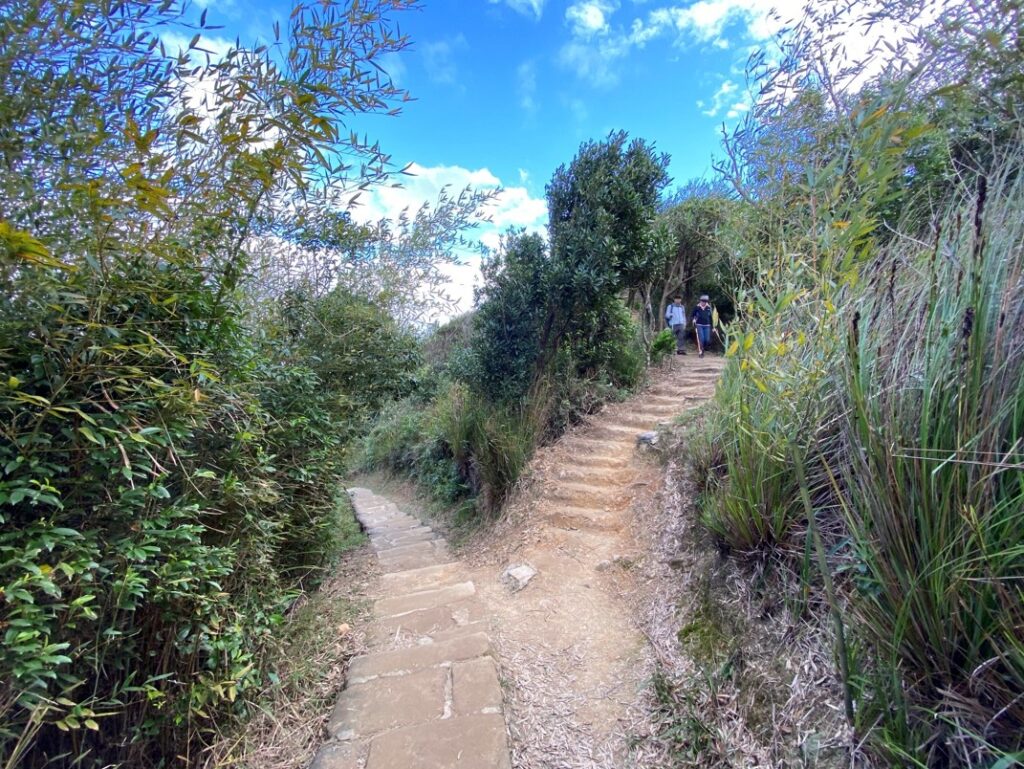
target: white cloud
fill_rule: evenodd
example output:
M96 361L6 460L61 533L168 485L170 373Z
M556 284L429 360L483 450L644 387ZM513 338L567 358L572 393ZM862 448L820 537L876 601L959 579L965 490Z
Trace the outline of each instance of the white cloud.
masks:
M752 103L752 99L749 93L741 92L741 86L730 80L725 80L712 97L710 106L702 100L698 101L697 105L701 110L703 114L709 117L715 117L725 110L726 119L733 120L741 116L749 110Z
M230 50L236 47L234 42L225 38L210 35L202 34L194 47L190 47L192 36L173 31L165 31L160 34L160 39L168 56L176 57L181 54L188 54L194 65L204 62L207 56L214 62L224 59Z
M461 33L453 38L424 44L423 53L427 74L436 84L453 85L457 83L458 69L455 59L456 52L466 48L468 44L465 37Z
M568 7L566 18L571 34L559 53L560 64L597 88L617 84L623 63L633 52L657 39L668 39L678 48L701 46L736 50L737 62L745 61L751 50L765 49L770 55L781 32L804 20L805 0L697 0L693 2L632 2L634 17L629 23L614 24L610 16L619 9L618 0L581 0ZM867 19L881 8L878 0L866 3L852 3L837 9L809 0L819 16L827 20L824 33L830 35L834 48L828 55L830 71L850 70L836 81L837 89L856 88L889 66L906 66L906 60L881 47L906 42L914 30L907 24L889 21L868 23ZM707 116L723 113L730 120L740 116L752 106L748 95L729 101L730 91L720 92L698 104ZM925 26L939 11L931 9L916 20L919 26ZM735 93L734 84L726 80L726 85ZM912 45L907 58L914 59ZM957 0L938 0L939 5Z
M538 21L541 17L546 0L488 0L492 4L498 4L503 2L517 12L525 16L531 16Z
M805 0L699 0L693 3L672 5L651 10L634 32L647 39L674 32L677 44L703 43L722 48L730 46L725 36L727 28L735 27L738 34L748 41L762 42L770 39L790 23L801 16Z
M532 114L536 112L538 108L536 100L537 81L536 64L531 61L521 63L517 69L517 86L520 102L520 106L528 113Z
M362 223L372 223L384 218L395 221L405 209L411 214L424 203L434 203L442 189L447 188L450 194L457 194L468 185L479 190L491 190L502 187L502 191L486 210L493 220L466 234L492 249L498 247L501 233L511 227L523 227L529 232L546 233L547 207L545 199L532 197L525 186L503 186L501 180L487 168L469 169L458 166L424 166L412 164L409 170L412 176L402 177L402 187L374 187L362 192L356 205L350 209L353 219ZM456 312L464 312L471 308L473 283L479 280L479 259L471 253L464 253L461 265L442 267L452 282L447 288L449 295L459 300Z
M608 17L618 9L618 3L614 3L607 0L583 0L572 5L567 9L565 17L575 35L581 37L589 37L607 32L609 28Z
M390 51L385 53L378 57L377 62L394 84L398 87L403 87L406 81L407 71L406 65L401 55L397 52Z
M200 119L198 131L202 133L212 131L220 118L234 119L236 126L241 124L247 113L262 113L263 107L250 96L239 98L229 94L236 94L239 77L237 72L218 72L210 67L224 61L231 51L237 50L246 55L253 55L236 46L235 42L215 36L202 34L192 46L193 37L172 31L165 31L159 36L166 55L174 59L186 56L186 65L177 67L178 74L173 84L175 91L173 109L190 112ZM280 128L267 126L260 135L250 133L243 147L249 151L258 151L272 145L280 136Z

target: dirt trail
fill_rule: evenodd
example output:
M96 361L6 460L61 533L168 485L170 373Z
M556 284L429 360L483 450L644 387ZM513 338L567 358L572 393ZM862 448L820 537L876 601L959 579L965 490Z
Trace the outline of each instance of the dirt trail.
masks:
M649 651L638 627L638 612L632 603L634 568L643 557L646 538L633 528L634 512L657 492L662 468L637 452L637 435L710 399L723 365L722 358L674 357L663 369L655 370L649 388L624 403L614 404L536 454L522 490L512 499L504 521L466 549L470 575L488 612L506 691L506 713L510 726L513 765L518 769L620 768L631 764L625 735L635 714ZM524 589L512 593L500 579L504 568L526 562L539 572Z

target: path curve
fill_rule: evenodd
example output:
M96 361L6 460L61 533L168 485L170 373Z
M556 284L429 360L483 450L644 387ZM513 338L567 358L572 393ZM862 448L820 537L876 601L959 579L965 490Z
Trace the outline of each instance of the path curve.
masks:
M662 469L637 453L637 435L710 399L724 363L722 358L689 356L673 358L653 371L649 388L622 403L611 405L535 455L520 491L511 500L502 521L464 549L465 558L454 560L443 540L429 527L368 489L350 489L358 516L368 530L384 571L370 635L372 653L355 659L329 725L330 739L309 769L619 769L629 764L627 734L638 704L648 651L633 604L632 568L644 555L643 537L631 527L635 506L654 496ZM523 564L538 571L524 588L512 591L502 576L507 568Z

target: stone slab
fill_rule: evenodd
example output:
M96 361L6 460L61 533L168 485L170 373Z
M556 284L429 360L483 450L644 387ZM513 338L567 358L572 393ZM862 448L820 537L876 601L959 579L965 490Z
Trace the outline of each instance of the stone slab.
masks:
M443 542L439 541L429 541L425 542L417 542L390 549L387 553L380 553L378 557L397 557L419 553L447 553L447 549Z
M407 555L389 559L379 558L380 569L382 573L398 572L402 571L447 563L451 559L431 553L419 553L417 554Z
M392 521L385 524L366 526L366 531L370 535L371 539L379 536L394 536L400 533L417 529L422 525L418 520L410 518L403 518Z
M371 741L366 769L511 769L505 723L503 717L497 714L486 714L451 718L418 726L399 729L380 735Z
M453 711L455 715L469 715L477 713L500 713L502 709L503 695L495 662L491 657L482 657L472 660L455 663L452 668L453 686Z
M373 642L385 644L403 636L435 640L445 640L444 635L465 628L473 628L468 632L476 632L484 629L486 611L479 601L472 599L410 613L395 617L381 619L374 623L370 631L370 637Z
M378 561L383 572L402 571L447 562L450 558L446 545L441 539L428 542L423 542L378 552Z
M454 585L433 589L426 590L379 600L375 606L375 612L378 616L387 617L394 617L413 612L445 605L470 598L477 593L473 582L462 582Z
M437 538L437 534L428 527L417 527L397 532L383 532L370 536L373 547L379 550L430 540Z
M351 684L341 693L328 723L328 731L334 739L347 740L357 737L368 737L386 730L420 723L442 717L444 712L447 672L444 668L436 667L400 676L387 677L361 684Z
M338 742L328 742L320 747L308 769L362 769L365 765L368 743L357 741Z
M446 563L438 565L392 573L383 575L380 580L380 584L382 592L389 595L397 595L449 585L463 580L464 572L460 565L456 563Z
M382 676L404 674L440 665L447 662L457 662L491 654L492 650L488 636L483 632L434 643L408 648L370 654L358 657L349 664L349 680L357 684Z

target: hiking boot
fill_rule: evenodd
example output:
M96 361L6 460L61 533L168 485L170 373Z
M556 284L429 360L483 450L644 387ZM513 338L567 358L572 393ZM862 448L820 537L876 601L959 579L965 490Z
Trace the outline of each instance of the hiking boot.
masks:
M679 355L686 355L686 352L683 350L677 350L676 354Z

